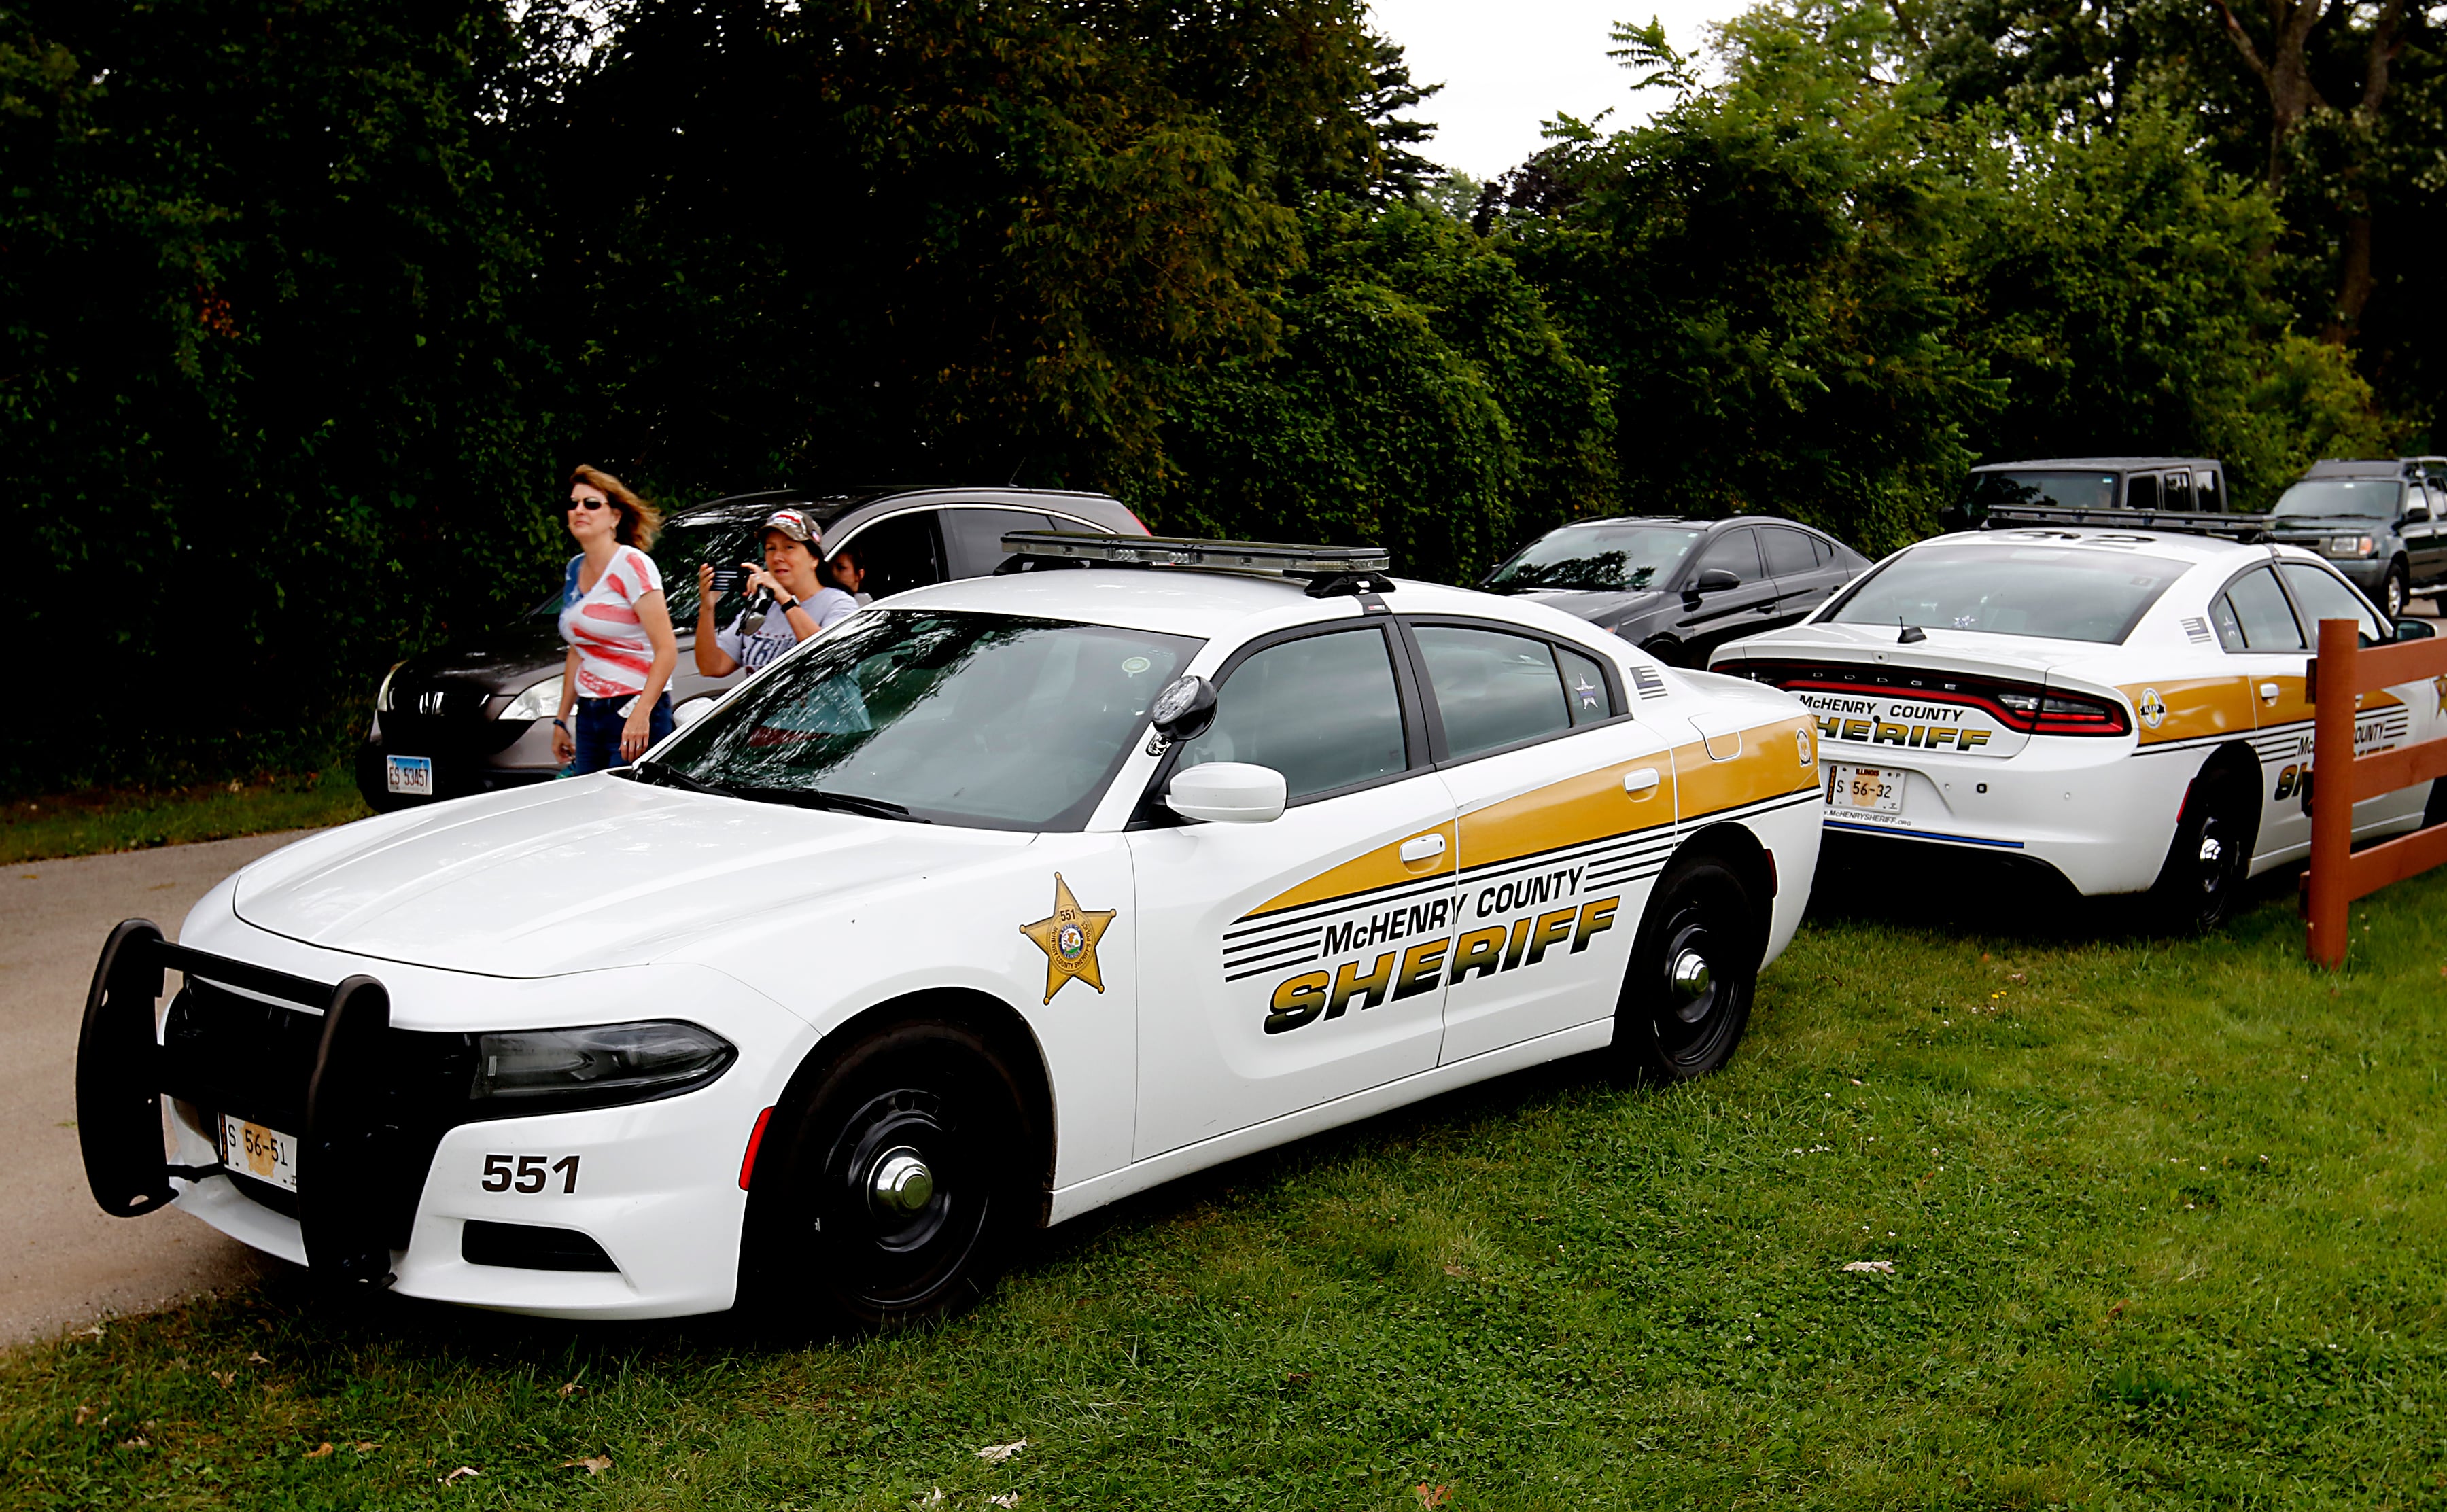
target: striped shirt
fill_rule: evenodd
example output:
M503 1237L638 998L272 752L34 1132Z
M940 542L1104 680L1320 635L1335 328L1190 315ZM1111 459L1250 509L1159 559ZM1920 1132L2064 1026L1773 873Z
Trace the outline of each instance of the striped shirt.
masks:
M567 569L560 625L562 637L579 652L576 692L582 697L619 697L642 693L651 671L654 651L635 606L639 597L664 589L659 573L652 559L633 546L620 546L593 590L579 590L583 555L572 557Z

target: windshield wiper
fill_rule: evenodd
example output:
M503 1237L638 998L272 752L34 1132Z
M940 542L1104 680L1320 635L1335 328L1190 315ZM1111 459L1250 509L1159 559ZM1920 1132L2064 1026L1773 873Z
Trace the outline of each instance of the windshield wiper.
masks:
M680 770L662 761L638 761L630 766L631 780L657 785L671 785L684 790L707 795L730 797L741 796L739 790L701 780Z
M910 812L905 806L888 801L812 788L795 788L769 786L741 786L727 790L757 801L780 803L802 807L851 813L920 823L932 822Z

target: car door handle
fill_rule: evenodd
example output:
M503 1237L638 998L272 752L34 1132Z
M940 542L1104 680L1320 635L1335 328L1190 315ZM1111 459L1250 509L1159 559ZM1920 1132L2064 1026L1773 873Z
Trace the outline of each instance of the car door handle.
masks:
M1398 854L1403 862L1418 862L1442 854L1447 850L1446 839L1442 833L1433 833L1415 837L1401 843Z
M2281 691L2280 685L2274 682L2264 682L2258 686L2259 696L2265 701L2273 703L2279 698Z
M1656 767L1642 767L1627 772L1622 779L1624 791L1635 798L1644 796L1657 790L1660 784L1660 777Z

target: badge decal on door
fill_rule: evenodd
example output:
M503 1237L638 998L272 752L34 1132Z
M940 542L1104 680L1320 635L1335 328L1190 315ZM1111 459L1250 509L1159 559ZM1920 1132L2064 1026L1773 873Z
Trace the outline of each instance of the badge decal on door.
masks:
M1056 873L1053 910L1048 917L1017 928L1047 955L1048 971L1045 1002L1049 1004L1057 992L1074 978L1085 982L1101 994L1103 988L1096 952L1097 944L1117 915L1117 910L1082 910L1061 875Z

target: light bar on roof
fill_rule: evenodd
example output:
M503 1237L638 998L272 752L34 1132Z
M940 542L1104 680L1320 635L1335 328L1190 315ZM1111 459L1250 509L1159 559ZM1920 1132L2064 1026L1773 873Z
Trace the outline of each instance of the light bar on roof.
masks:
M1378 547L1357 547L1053 531L1015 531L1002 536L1003 551L1015 557L1105 562L1137 566L1171 566L1252 573L1296 578L1384 574L1390 570L1390 553Z
M2249 543L2267 536L2273 517L2267 515L2044 505L1990 505L1982 523L1983 528L1996 529L2013 525L2106 525L2158 530L2167 533L2227 537Z

